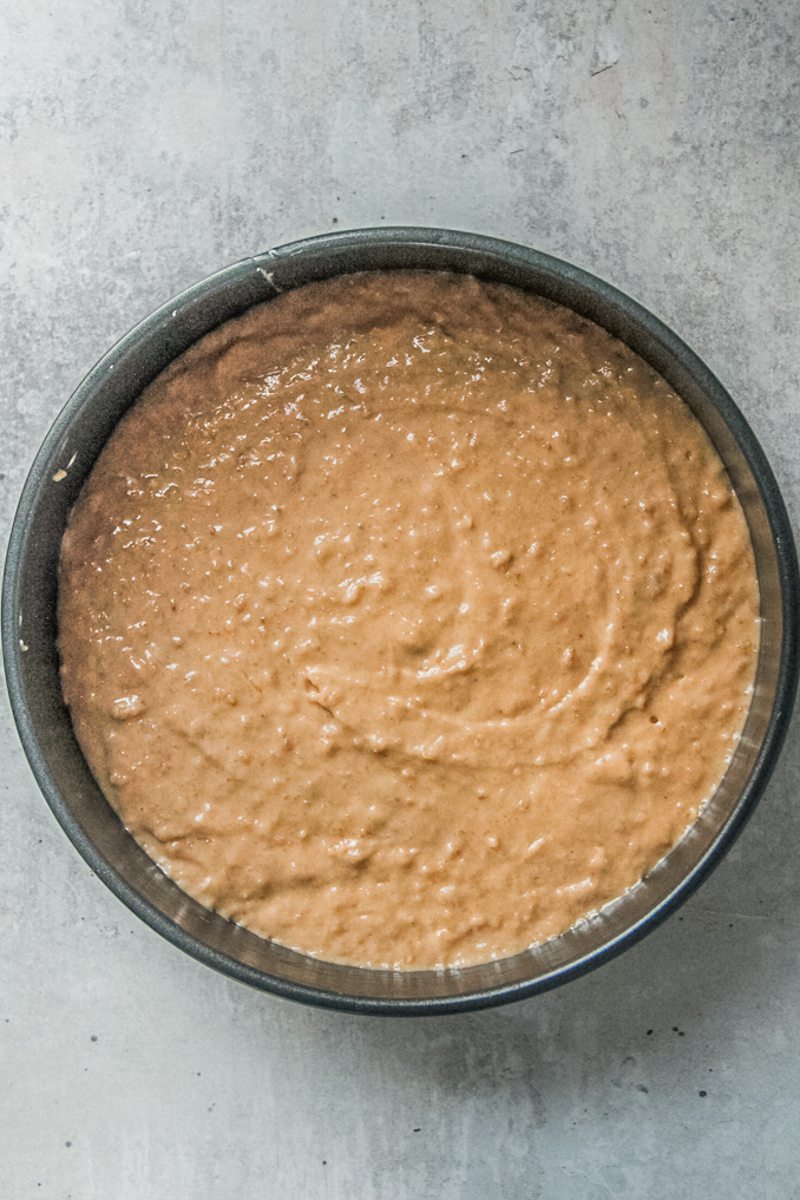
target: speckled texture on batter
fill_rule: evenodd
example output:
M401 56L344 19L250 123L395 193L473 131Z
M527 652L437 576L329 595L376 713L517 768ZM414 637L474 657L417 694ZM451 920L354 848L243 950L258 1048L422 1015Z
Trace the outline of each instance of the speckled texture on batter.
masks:
M562 931L636 882L683 833L721 776L745 717L758 642L756 581L745 523L718 458L697 421L648 366L596 326L542 300L463 277L399 273L348 277L299 290L254 310L204 339L159 378L114 433L80 497L63 543L60 614L64 690L81 744L103 789L143 847L188 893L255 931L328 959L409 967L476 962L502 956Z

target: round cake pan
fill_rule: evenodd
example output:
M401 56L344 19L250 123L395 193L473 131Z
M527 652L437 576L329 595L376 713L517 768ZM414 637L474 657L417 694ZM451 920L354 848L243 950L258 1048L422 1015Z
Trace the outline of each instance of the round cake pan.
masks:
M8 688L20 736L38 784L66 833L95 872L130 909L177 946L208 965L243 982L292 999L350 1011L383 1014L432 1014L479 1008L531 996L580 975L628 947L677 908L724 855L762 793L777 758L791 713L798 672L798 572L791 528L774 476L747 422L717 379L679 338L636 302L586 272L532 249L469 233L417 228L378 228L325 235L281 246L228 267L186 291L142 321L97 363L63 408L46 437L24 485L10 540L3 584L2 633ZM741 739L722 782L687 835L643 881L603 911L559 937L509 958L463 969L399 972L332 965L264 940L208 910L181 891L139 848L100 792L76 742L60 689L56 618L57 562L67 516L98 454L119 419L147 385L169 362L209 331L249 307L309 282L352 271L418 269L462 272L516 286L558 302L597 322L647 360L686 401L707 431L727 469L746 516L753 545L760 589L761 643L752 704Z

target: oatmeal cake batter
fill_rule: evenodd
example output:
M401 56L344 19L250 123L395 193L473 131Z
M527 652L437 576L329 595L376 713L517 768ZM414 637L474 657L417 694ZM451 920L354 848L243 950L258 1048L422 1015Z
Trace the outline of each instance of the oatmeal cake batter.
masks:
M305 287L252 310L203 339L158 378L116 429L83 489L63 541L59 609L63 686L81 746L105 794L144 849L188 894L259 934L333 961L409 968L475 963L510 954L565 930L637 882L679 839L721 778L746 716L758 643L757 586L746 524L715 450L683 402L631 350L573 312L509 288L454 275L398 272L355 275Z

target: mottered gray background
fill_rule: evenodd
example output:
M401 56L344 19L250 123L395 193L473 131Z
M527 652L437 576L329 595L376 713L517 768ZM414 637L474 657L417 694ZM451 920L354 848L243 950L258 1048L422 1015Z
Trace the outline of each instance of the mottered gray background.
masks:
M4 539L27 467L50 421L87 368L123 332L162 300L228 262L297 236L361 225L425 223L477 230L525 242L578 263L630 292L683 334L727 384L767 449L796 524L800 509L798 358L799 11L793 0L685 0L666 5L633 0L407 0L2 0L0 13L0 521ZM310 1010L248 991L185 958L134 919L91 874L61 834L33 783L4 704L0 748L0 1193L9 1200L249 1200L260 1197L555 1199L800 1197L800 810L797 724L765 799L731 856L680 914L622 958L563 990L508 1009L454 1018L379 1021Z

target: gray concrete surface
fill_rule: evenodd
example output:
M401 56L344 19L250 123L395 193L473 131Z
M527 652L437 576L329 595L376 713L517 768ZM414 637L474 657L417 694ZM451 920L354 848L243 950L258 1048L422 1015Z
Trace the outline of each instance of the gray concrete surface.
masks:
M96 356L155 304L220 265L283 240L332 228L395 222L434 223L511 236L580 263L628 290L684 334L730 387L765 444L795 519L800 515L797 220L800 17L794 0L689 0L670 5L579 0L350 1L338 0L5 0L0 7L0 520L5 534L29 459L57 409ZM621 959L562 991L503 1011L431 1021L385 1023L301 1009L218 978L148 932L93 877L59 831L34 786L4 706L0 780L0 1195L7 1200L247 1200L258 1197L406 1198L672 1198L800 1197L800 803L800 744L796 726L766 799L730 858L679 916Z

